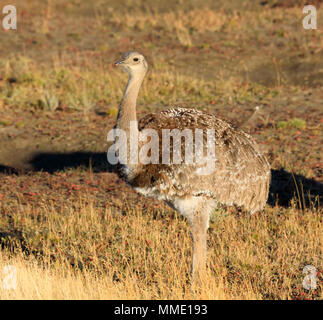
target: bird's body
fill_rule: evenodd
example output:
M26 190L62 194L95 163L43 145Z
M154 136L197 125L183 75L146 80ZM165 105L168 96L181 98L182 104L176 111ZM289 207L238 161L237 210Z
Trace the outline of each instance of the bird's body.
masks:
M250 135L238 129L234 129L231 125L213 115L202 112L195 109L173 108L158 113L150 114L139 120L139 131L149 128L157 131L161 140L163 128L183 130L188 129L193 131L197 128L204 129L214 129L215 135L215 167L212 174L202 176L196 173L198 164L185 164L184 146L181 147L183 163L170 165L162 163L161 158L158 164L140 164L126 177L128 182L137 190L145 195L164 200L170 203L174 202L177 198L182 199L193 197L204 197L217 203L242 207L251 212L262 210L267 200L270 172L269 164ZM161 154L162 148L159 148Z
M242 206L251 213L262 210L267 200L270 178L270 167L267 160L251 136L239 129L234 128L228 123L212 115L195 109L171 108L160 112L147 115L139 120L137 128L139 134L147 129L152 129L158 133L159 140L158 145L159 159L158 163L139 164L124 164L122 170L124 179L137 191L147 196L163 200L187 218L192 226L193 250L193 272L202 269L205 264L206 246L206 237L210 211L219 204ZM196 161L192 163L186 163L184 151L186 151L183 139L177 140L177 146L173 138L170 146L172 150L180 148L183 161L179 163L163 163L162 132L166 129L171 130L175 129L181 132L187 129L194 133L198 129L203 129L203 142L207 143L206 130L213 130L214 134L214 169L208 174L200 175L197 169L203 166ZM137 95L142 81L146 72L147 66L143 56L135 52L125 53L121 64L126 64L130 77L119 111L117 127L126 131L129 138L129 121L137 121L135 111ZM145 68L139 68L135 57ZM171 158L174 151L170 151ZM207 152L203 148L203 154Z

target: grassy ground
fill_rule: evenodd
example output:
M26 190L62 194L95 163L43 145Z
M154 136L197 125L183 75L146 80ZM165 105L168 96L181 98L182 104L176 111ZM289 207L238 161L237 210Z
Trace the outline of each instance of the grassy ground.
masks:
M13 264L17 271L17 290L6 290L0 285L0 299L107 299L322 299L322 183L323 63L322 8L318 10L318 30L302 29L302 1L231 1L224 4L213 1L181 1L163 2L147 1L11 1L18 10L18 31L0 31L0 132L0 280L5 279L4 266ZM209 232L208 270L201 290L192 291L189 282L191 243L187 221L164 205L136 194L110 171L105 161L107 148L106 135L115 123L118 104L126 81L125 75L111 66L122 52L135 49L146 55L150 69L140 94L138 112L140 116L168 105L191 106L214 113L235 124L240 124L251 114L255 106L261 106L260 115L246 128L265 149L271 164L273 176L268 204L263 213L252 216L232 208L214 213ZM318 289L307 291L302 286L305 265L316 266ZM0 0L0 8L7 3Z

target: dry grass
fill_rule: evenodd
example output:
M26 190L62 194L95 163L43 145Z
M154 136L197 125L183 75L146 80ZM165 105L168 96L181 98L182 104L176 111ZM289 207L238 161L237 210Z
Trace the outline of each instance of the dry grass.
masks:
M301 28L302 11L288 0L282 8L274 0L266 7L257 7L249 1L232 1L213 6L214 1L182 1L152 5L145 1L111 1L110 7L103 1L21 1L12 2L18 6L18 32L0 32L4 45L0 49L0 229L0 299L322 299L322 209L317 189L322 178L321 147L322 135L321 91L322 31L306 31ZM248 116L256 105L262 105L262 113L252 126L251 132L267 151L273 169L282 170L288 175L277 182L280 193L271 189L271 200L263 213L252 216L233 210L214 212L208 239L208 270L200 289L190 286L191 242L188 223L184 218L157 203L135 195L112 174L87 163L66 169L54 166L42 172L6 172L7 167L24 167L32 151L63 153L75 151L106 152L105 136L114 123L126 76L110 65L124 51L136 49L146 54L150 69L140 93L138 111L142 113L160 109L167 105L193 106L214 113L238 123ZM307 291L302 288L303 269L307 265L314 265L318 271L318 289ZM17 289L5 290L1 284L5 276L2 268L9 264L17 269ZM296 191L292 177L294 173L299 187ZM322 9L318 13L318 21L322 21ZM312 191L313 197L303 193Z
M23 57L3 60L0 64L0 100L4 105L8 105L12 108L17 108L26 110L54 112L58 107L88 113L97 105L104 105L115 109L122 95L122 89L126 83L125 75L110 65L105 65L99 60L96 64L88 63L86 55L79 55L71 60L68 66L59 58L54 59L54 66L49 73L47 67L39 67L36 60ZM183 74L178 73L175 67L162 59L155 60L150 66L150 70L140 92L140 103L145 105L145 111L152 111L160 106L167 105L184 105L204 107L216 103L232 103L260 102L264 103L270 100L277 90L254 83L247 84L239 80L232 78L225 80L220 76L215 76L212 81L195 75ZM77 63L83 64L81 68Z
M21 58L3 61L1 70L2 80L1 100L6 104L16 108L24 107L28 109L54 111L60 104L75 110L88 111L99 102L116 106L122 94L122 88L125 84L126 76L111 66L102 67L102 62L97 65L75 66L64 67L62 61L56 61L54 69L49 73L47 69L37 68L37 61ZM192 77L176 74L175 69L160 61L153 66L141 91L141 98L146 104L153 103L175 102L181 103L189 93L191 102L198 102L209 101L216 91L215 84ZM86 61L86 57L79 57L79 61Z
M191 250L191 242L187 221L179 216L153 212L142 213L138 210L128 210L126 215L114 215L108 209L104 212L96 210L95 204L81 198L75 208L67 206L63 212L58 212L54 203L44 208L30 207L26 206L17 212L7 212L7 217L2 217L2 224L21 231L20 239L13 237L9 241L23 247L24 254L17 248L13 249L15 254L5 251L1 252L0 271L6 265L14 265L17 270L17 290L0 290L1 299L258 299L285 299L300 298L304 295L322 299L321 275L319 275L318 290L306 293L302 286L303 276L302 271L304 266L309 264L320 268L322 253L322 212L315 210L298 211L294 206L286 210L266 209L264 213L250 217L246 214L224 214L220 212L215 213L209 234L209 269L201 289L196 291L192 290L188 281L189 277Z

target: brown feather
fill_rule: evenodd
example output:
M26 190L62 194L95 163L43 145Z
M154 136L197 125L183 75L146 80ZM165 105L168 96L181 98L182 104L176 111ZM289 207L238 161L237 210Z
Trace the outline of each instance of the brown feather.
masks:
M262 209L267 201L270 179L270 165L251 136L239 129L235 129L228 123L210 114L193 109L176 108L163 111L159 113L150 114L139 120L139 131L148 128L155 129L159 135L159 146L160 158L159 164L138 165L135 171L127 177L128 182L135 188L152 189L147 195L163 199L171 203L175 197L181 197L201 196L212 199L219 203L227 205L235 205L243 207L251 213ZM214 172L206 177L196 174L197 164L187 165L184 161L184 141L182 141L182 164L162 164L161 130L166 128L171 130L176 128L180 130L189 129L194 130L195 128L215 130L215 151L216 159ZM206 139L206 133L203 138Z

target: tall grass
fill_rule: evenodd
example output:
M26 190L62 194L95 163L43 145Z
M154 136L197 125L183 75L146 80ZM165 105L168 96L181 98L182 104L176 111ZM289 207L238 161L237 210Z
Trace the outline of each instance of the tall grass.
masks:
M2 215L1 229L11 230L10 236L2 234L2 243L16 243L16 248L11 247L11 251L2 251L0 258L0 271L8 264L17 268L17 290L0 289L1 299L152 299L290 299L307 295L313 295L317 298L322 298L322 290L320 282L317 291L306 292L302 287L303 274L302 270L305 265L313 265L320 271L322 267L322 220L320 211L310 210L299 211L294 205L288 209L267 208L263 214L251 216L247 214L226 214L215 212L208 235L208 270L200 288L194 292L190 284L191 242L187 220L176 214L168 214L162 211L145 212L129 209L125 215L114 214L108 209L96 209L94 203L85 196L73 207L67 206L58 212L54 203L42 208L34 206L25 206L18 210L7 211L6 215Z

